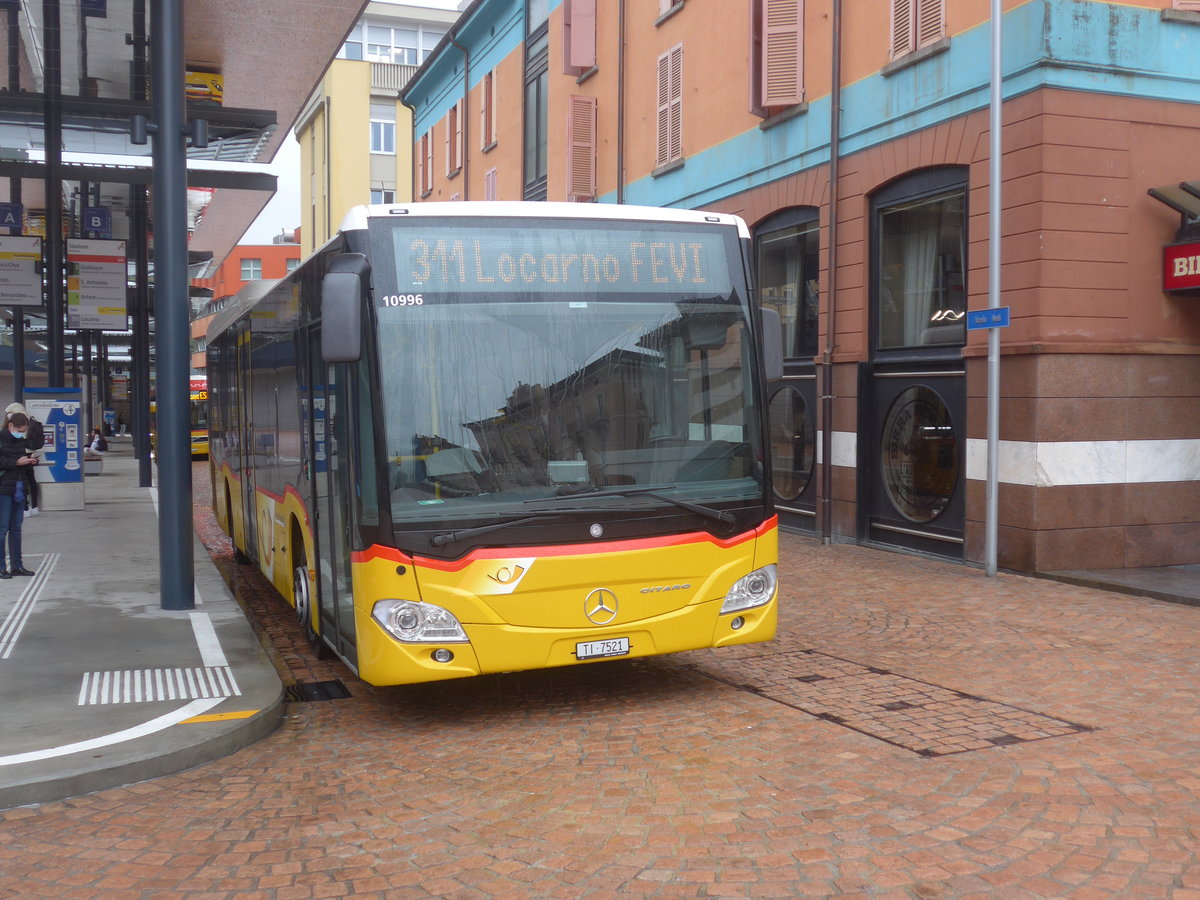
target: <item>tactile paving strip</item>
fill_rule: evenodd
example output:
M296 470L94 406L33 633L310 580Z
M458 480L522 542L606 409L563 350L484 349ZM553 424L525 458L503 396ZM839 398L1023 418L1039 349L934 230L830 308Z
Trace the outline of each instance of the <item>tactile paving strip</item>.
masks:
M1086 732L1094 728L943 687L812 650L759 657L744 657L728 663L705 662L694 668L705 675L924 756L933 757Z

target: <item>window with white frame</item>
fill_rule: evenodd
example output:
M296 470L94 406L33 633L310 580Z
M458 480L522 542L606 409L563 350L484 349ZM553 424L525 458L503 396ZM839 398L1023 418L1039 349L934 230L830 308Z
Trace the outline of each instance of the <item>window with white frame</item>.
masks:
M395 109L393 105L371 103L370 108L370 152L381 154L395 154L396 125L395 120Z
M259 258L243 258L240 263L241 273L241 280L246 281L256 280L262 278L262 260Z
M390 204L395 202L395 189L372 189L370 192L370 202L373 204Z
M423 62L445 34L444 29L418 23L406 23L402 25L394 25L390 23L365 20L355 24L338 54L338 58L398 64L417 65Z
M935 43L945 36L945 19L944 0L892 0L892 25L891 58L893 59Z
M682 66L683 48L681 43L657 58L657 138L656 167L661 167L682 158Z
M286 273L290 274L298 267L300 260L297 258L289 258L285 260L285 269Z

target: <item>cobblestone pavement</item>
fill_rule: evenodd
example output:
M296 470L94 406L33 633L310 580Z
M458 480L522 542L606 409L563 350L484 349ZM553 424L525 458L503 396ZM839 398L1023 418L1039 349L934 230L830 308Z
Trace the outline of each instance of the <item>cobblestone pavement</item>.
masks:
M303 683L340 679L351 698L290 704L285 725L271 737L223 760L184 773L75 799L0 812L0 898L408 898L657 897L1106 898L1200 898L1200 717L1196 705L1200 609L1013 576L989 579L974 569L851 546L827 547L794 535L782 538L783 615L780 638L774 644L397 689L368 689L337 664L312 658L286 609L248 568L234 565L227 543L199 508L196 527L247 605L286 680ZM204 467L196 467L196 497L206 498Z

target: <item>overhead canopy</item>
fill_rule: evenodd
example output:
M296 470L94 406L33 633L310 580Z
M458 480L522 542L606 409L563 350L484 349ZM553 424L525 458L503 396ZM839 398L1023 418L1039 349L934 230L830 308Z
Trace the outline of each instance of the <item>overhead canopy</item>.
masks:
M366 4L362 0L182 0L185 29L184 54L188 71L221 75L221 103L203 97L189 98L186 119L208 121L209 147L189 150L189 161L205 159L229 163L267 163L274 157L301 108ZM148 32L151 0L59 0L64 168L63 179L116 185L147 182L152 145L130 143L130 116L150 116L149 103L138 99L133 80L141 57L136 36ZM20 38L19 85L0 75L0 175L40 180L44 108L44 2L12 3ZM246 166L244 172L189 163L189 185L217 189L191 235L189 247L223 259L268 201L276 184L261 166ZM114 205L115 216L125 215L123 190L107 190L101 203ZM8 4L0 4L0 30L6 31ZM102 154L103 161L92 162L79 154Z
M1200 220L1200 180L1188 182L1183 182L1149 189L1148 194L1191 220Z

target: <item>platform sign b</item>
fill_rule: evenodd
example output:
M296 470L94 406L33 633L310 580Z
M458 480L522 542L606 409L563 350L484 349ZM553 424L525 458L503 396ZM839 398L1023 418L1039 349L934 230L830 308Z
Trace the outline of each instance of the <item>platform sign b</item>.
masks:
M112 219L111 210L106 207L90 207L83 210L83 229L87 232L93 232L99 239L109 239L112 235Z

